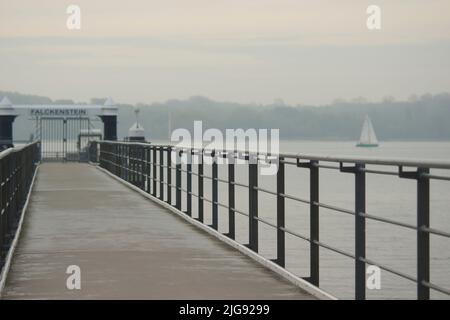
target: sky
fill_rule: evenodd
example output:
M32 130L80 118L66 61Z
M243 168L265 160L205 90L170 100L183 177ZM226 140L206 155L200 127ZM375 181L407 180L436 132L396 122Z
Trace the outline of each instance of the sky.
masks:
M131 103L148 103L201 95L217 100L247 103L269 103L280 98L289 104L326 104L338 99L352 99L363 96L371 101L378 101L390 95L401 101L414 94L450 92L450 0L184 0L131 0L125 1L107 0L0 0L0 90L42 95L55 99L66 98L87 102L92 97L112 97L116 102ZM81 30L69 30L66 25L68 17L66 10L71 3L81 8ZM381 10L381 30L369 30L366 25L368 5L378 5Z

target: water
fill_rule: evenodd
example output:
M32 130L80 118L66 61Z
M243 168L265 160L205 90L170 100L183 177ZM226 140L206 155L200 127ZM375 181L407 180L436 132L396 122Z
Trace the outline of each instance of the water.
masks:
M280 148L282 152L291 152L309 154L384 157L394 158L446 160L450 159L450 142L382 142L379 148L356 148L354 142L329 142L283 141ZM367 220L367 258L415 277L416 273L416 231L371 220ZM374 215L412 224L416 224L416 180L402 179L394 176L367 174L367 201L366 212ZM321 247L320 252L320 287L338 297L352 299L354 295L354 260ZM353 254L354 250L354 216L320 208L320 241ZM354 211L354 175L347 173L341 173L337 170L320 169L320 202ZM430 185L431 195L431 227L450 232L450 182L432 180ZM431 235L431 282L450 289L450 239ZM367 298L416 299L416 287L415 283L384 271L381 272L381 290L367 290ZM286 234L286 268L299 276L309 276L309 243ZM309 205L286 199L286 227L303 235L309 236ZM309 200L309 170L286 165L286 194ZM260 223L259 247L262 255L271 259L276 257L276 233L273 228ZM259 216L276 224L276 197L259 192ZM248 243L248 217L236 214L236 239L241 243ZM248 189L236 187L236 209L248 213ZM219 206L219 231L228 232L228 210ZM275 176L260 177L259 186L275 191ZM236 180L241 183L248 184L246 166L239 166L236 170ZM219 203L228 204L227 185L219 182ZM211 223L211 205L205 201L205 223ZM209 179L205 179L205 197L211 199L212 186ZM219 178L227 179L227 166L219 166ZM449 299L447 296L432 290L432 299ZM197 199L193 196L193 216L197 214ZM435 174L445 174L450 177L450 172L439 170L431 170ZM377 167L377 169L396 171L397 167ZM197 193L196 177L193 176L193 192ZM205 166L205 175L211 175L211 166Z

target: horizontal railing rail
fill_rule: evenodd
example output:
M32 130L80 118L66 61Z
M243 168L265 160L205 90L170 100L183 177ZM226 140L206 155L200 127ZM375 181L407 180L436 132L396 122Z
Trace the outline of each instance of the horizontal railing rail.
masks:
M2 271L9 250L16 233L21 216L23 207L25 204L36 168L39 161L40 151L39 152L40 143L37 141L23 146L7 149L0 153L0 271Z
M197 198L197 220L204 223L204 201L211 204L211 228L218 230L219 215L218 208L226 208L228 212L228 237L235 240L236 225L235 213L248 218L248 247L255 252L259 252L259 223L274 228L276 232L276 258L272 261L285 268L286 254L286 233L310 243L309 253L310 259L309 263L310 275L304 279L319 287L320 247L354 260L355 299L366 299L366 264L374 265L387 272L416 283L418 299L430 299L430 289L450 296L450 290L430 281L430 234L450 239L449 231L430 228L430 179L450 181L450 175L431 174L430 169L450 169L450 161L398 159L381 159L365 157L325 156L286 153L278 154L268 154L244 151L191 148L128 142L99 141L92 144L90 158L92 162L98 162L101 167L147 192L192 217L192 196ZM397 176L402 179L411 179L416 181L417 189L417 201L416 224L410 224L379 216L366 212L366 174ZM416 275L408 274L368 258L366 254L366 220L371 220L416 231ZM349 252L319 240L319 213L321 208L334 212L354 216L354 252ZM319 174L322 169L327 170L336 170L344 174L354 175L354 211L320 201ZM309 235L305 235L285 227L286 211L285 202L286 198L309 205ZM287 194L285 188L285 166L292 166L309 171L309 199ZM204 175L204 159L208 157L212 160L222 158L243 160L248 169L248 184L237 182L235 178L235 161L230 161L226 164L228 171L228 179L218 178L218 161L211 161L211 176ZM260 161L268 161L277 164L278 168L275 178L276 190L269 190L258 185ZM258 197L260 193L269 194L276 197L276 224L258 216ZM236 209L236 187L248 189L248 212ZM218 183L227 184L227 195L228 203L219 202ZM205 179L211 180L211 199L204 196ZM201 161L183 163L179 160L183 154L197 158ZM192 187L193 176L197 179L197 193L193 192ZM389 170L379 169L378 166L389 167ZM186 179L185 188L182 187L182 179ZM192 171L193 165L198 167L196 172ZM376 169L368 168L368 165L376 166ZM172 190L176 192L172 200Z

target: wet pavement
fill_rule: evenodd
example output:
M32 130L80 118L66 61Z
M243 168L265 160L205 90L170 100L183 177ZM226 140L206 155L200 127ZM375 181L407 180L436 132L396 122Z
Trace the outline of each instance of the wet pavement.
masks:
M90 165L74 163L46 163L41 165L25 219L19 243L16 250L3 294L5 299L313 299L308 294L224 243L193 226L164 208L128 188ZM79 266L81 271L81 289L68 290L66 283L69 276L66 272L69 265Z

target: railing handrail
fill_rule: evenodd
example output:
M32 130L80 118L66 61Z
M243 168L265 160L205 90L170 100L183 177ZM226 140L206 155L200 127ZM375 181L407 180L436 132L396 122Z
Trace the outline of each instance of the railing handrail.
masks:
M1 217L0 222L0 276L4 275L3 270L9 255L11 258L10 251L14 247L13 242L17 237L18 227L23 214L23 209L30 191L32 183L40 157L39 144L39 140L28 144L9 148L0 153L0 213Z
M220 149L223 152L235 152L255 154L269 156L275 156L280 158L291 159L318 161L342 163L360 163L374 165L413 167L426 167L432 169L450 169L450 161L443 160L421 159L407 159L403 158L381 157L348 156L344 155L333 156L329 155L309 154L286 152L275 154L273 153L234 149L225 149ZM117 141L101 140L100 143L106 143L126 145L146 146L150 146L162 148L173 148L182 150L213 151L219 151L219 149L210 148L200 148L185 146L180 147L168 144L159 144L136 142L127 142Z
M39 139L38 141L37 139L36 141L28 143L28 144L17 146L12 147L4 150L0 152L0 159L1 159L5 157L11 153L16 152L17 152L24 149L25 148L34 144L40 143Z

